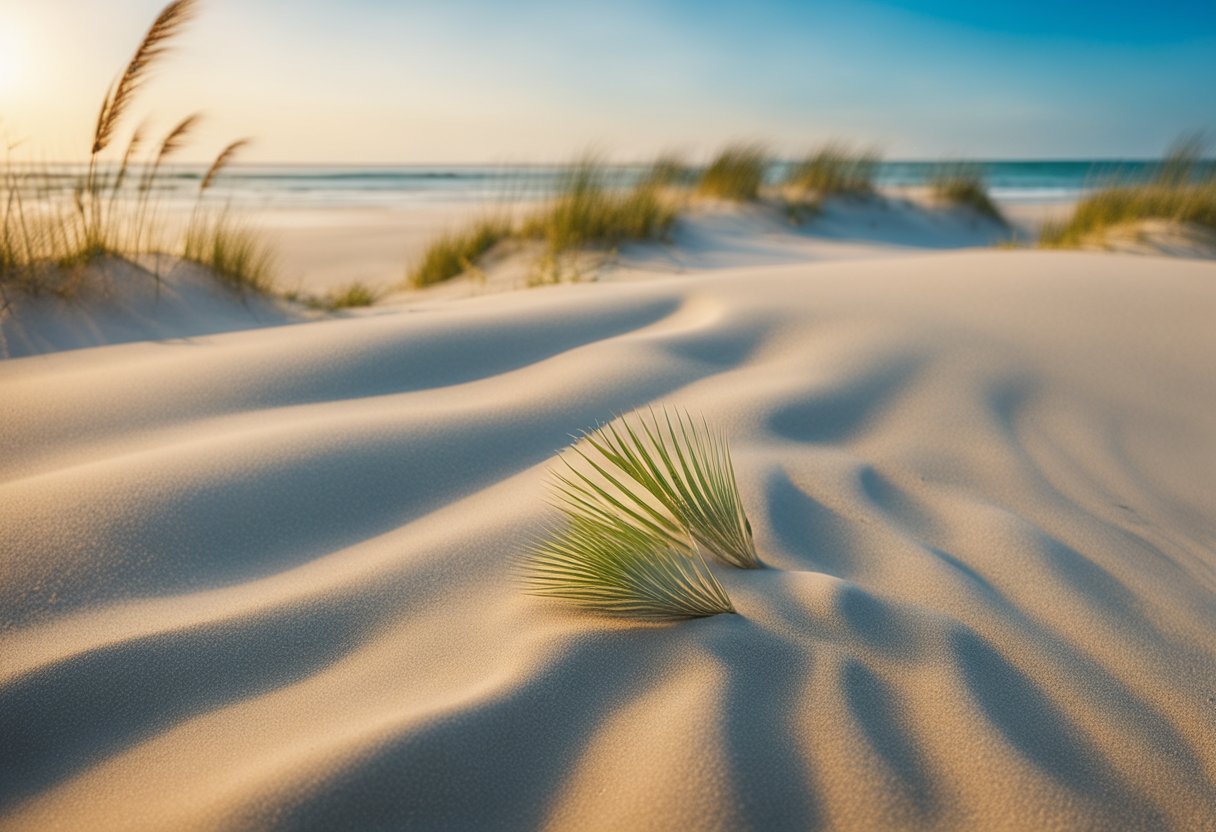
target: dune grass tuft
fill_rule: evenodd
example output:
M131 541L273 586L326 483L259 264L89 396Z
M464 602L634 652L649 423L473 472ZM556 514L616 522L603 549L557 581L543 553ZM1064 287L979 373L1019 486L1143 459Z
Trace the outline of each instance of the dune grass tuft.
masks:
M226 211L214 216L199 218L192 222L186 233L182 251L183 259L203 265L224 283L241 292L271 293L274 287L274 257L262 237L241 224Z
M261 290L269 284L269 257L263 245L249 230L239 227L227 215L200 222L198 204L182 241L176 229L170 238L159 215L156 194L162 183L164 166L189 140L200 121L198 113L187 116L169 130L143 163L139 158L148 132L142 124L134 129L117 164L103 160L104 153L115 144L140 91L198 9L198 0L174 0L161 11L121 73L106 93L96 119L85 171L66 193L62 175L13 163L10 157L0 163L0 284L14 285L28 292L50 291L61 295L75 287L87 272L78 268L107 257L128 258L138 254L173 252L181 242L185 257L215 268L222 279L245 289ZM217 158L203 178L198 201L246 142L230 144Z
M1073 248L1100 241L1106 234L1115 228L1150 220L1161 220L1198 225L1216 232L1216 183L1177 186L1154 184L1103 189L1082 199L1076 206L1070 218L1065 221L1045 224L1040 235L1040 245L1049 248Z
M770 162L769 153L763 145L752 143L735 143L723 148L702 173L697 189L700 194L714 198L744 202L757 200Z
M820 197L869 195L874 192L874 182L880 158L877 151L853 148L843 143L833 141L807 154L805 158L790 168L786 184L796 190L813 193Z
M1151 220L1159 220L1196 225L1216 233L1216 166L1203 158L1204 144L1195 136L1180 141L1161 162L1154 177L1145 183L1120 185L1100 189L1080 200L1067 220L1046 224L1041 231L1039 245L1050 248L1074 248L1101 241L1107 233L1117 228Z
M303 305L311 309L333 312L344 309L367 307L374 305L383 297L384 292L373 288L359 281L354 281L346 285L329 291L321 295L306 293L298 289L284 291L280 296L285 300Z
M415 288L429 286L475 270L479 259L493 246L506 239L536 240L545 245L530 286L560 282L564 273L563 260L591 247L611 248L625 242L665 238L676 218L678 209L664 195L661 187L645 177L634 187L610 187L607 168L593 157L583 157L562 173L555 194L517 224L505 217L482 219L463 231L447 232L432 242L417 265L409 272L408 283Z
M198 0L174 0L161 11L122 72L105 94L95 122L86 171L72 189L70 201L60 195L61 184L49 172L17 167L6 157L0 189L4 205L0 218L0 281L14 283L33 293L47 287L44 281L56 282L56 268L74 268L106 256L136 253L145 239L146 198L157 169L141 177L139 210L119 198L132 183L128 179L144 136L144 128L137 128L131 136L117 168L102 166L101 154L112 144L138 93L196 11ZM182 138L198 117L190 117L161 147L161 158L176 150L175 139Z
M605 518L618 511L691 555L701 548L726 563L741 568L761 567L735 477L726 439L686 413L665 411L623 418L619 427L610 424L584 435L584 447L574 446L565 473L558 474L559 490L566 504L592 517Z
M416 265L410 270L407 280L411 287L420 288L436 284L458 276L475 267L479 259L498 243L512 235L513 229L509 220L501 218L482 218L466 230L445 232L432 242Z
M361 282L356 281L326 294L323 299L324 308L333 310L368 307L376 304L381 297L381 293Z
M942 202L966 207L979 214L1004 224L1006 220L989 195L981 169L974 165L958 163L943 166L934 172L930 179L930 189L935 198Z
M686 187L695 183L697 178L696 173L683 156L677 153L669 151L661 154L651 163L640 181L645 185L670 188L675 187Z
M53 177L44 170L19 167L6 160L0 168L0 287L7 286L33 293L52 288L48 280L53 274L55 266L69 265L80 250L78 228L69 207L51 200L46 195L53 187Z
M657 186L645 180L631 188L612 188L607 185L607 171L603 164L590 156L577 161L563 174L554 197L523 222L520 233L525 237L543 240L550 254L566 252L586 246L601 245L609 246L632 240L659 239L666 235L675 219L676 211L662 199Z

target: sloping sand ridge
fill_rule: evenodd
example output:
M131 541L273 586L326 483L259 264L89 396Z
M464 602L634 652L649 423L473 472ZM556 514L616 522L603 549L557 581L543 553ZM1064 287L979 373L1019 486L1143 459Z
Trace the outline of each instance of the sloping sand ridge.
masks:
M1212 264L1092 254L987 251L722 270L711 274L497 295L433 308L69 352L0 362L0 615L0 825L6 829L437 828L679 829L937 828L1216 829L1216 327ZM545 520L546 464L572 433L651 402L702 412L727 433L765 570L714 568L741 614L658 626L609 621L522 595L509 579L510 563Z

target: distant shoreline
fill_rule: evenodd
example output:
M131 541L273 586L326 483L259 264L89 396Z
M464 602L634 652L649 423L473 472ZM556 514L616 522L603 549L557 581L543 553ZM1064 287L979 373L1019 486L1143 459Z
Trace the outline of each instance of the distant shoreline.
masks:
M239 163L231 165L214 187L211 199L253 208L425 207L438 202L504 202L548 196L565 166L517 164L397 165L302 165ZM1111 181L1144 181L1152 176L1161 160L1116 161L1095 159L1064 161L970 160L966 163L982 170L990 194L999 201L1014 203L1060 203L1073 201L1086 192ZM927 161L886 161L878 163L874 184L883 191L925 186L943 163ZM156 188L162 199L192 203L206 165L176 164L161 172ZM75 162L37 165L41 178L61 183L67 195L84 168ZM607 165L622 184L628 184L646 169L641 164ZM779 180L789 163L777 162L770 167L770 179Z

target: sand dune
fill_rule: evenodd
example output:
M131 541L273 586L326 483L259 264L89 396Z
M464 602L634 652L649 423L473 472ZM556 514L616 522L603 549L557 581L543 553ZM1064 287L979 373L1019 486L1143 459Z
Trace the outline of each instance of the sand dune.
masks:
M627 246L626 265L640 260L652 268L696 269L801 263L810 260L873 258L916 251L990 245L1016 234L1033 239L1042 206L1020 206L1014 211L1016 231L965 211L930 204L925 193L891 193L885 198L828 200L821 215L796 227L777 206L742 206L730 203L695 204L683 215L675 234L675 246L655 245ZM319 295L357 280L382 290L400 289L409 265L419 261L438 232L466 227L478 218L508 213L526 217L539 202L468 202L437 203L422 209L279 209L255 212L246 219L276 247L281 283ZM431 287L424 294L430 297L464 296L486 290L482 285L472 291L458 281ZM491 283L505 282L510 289L526 287L526 270L496 274L491 268Z
M939 828L1216 829L1216 383L1215 270L1205 263L1092 254L968 251L899 258L770 265L515 293L377 314L52 354L0 363L0 570L0 825L7 829L428 828L679 829ZM545 519L545 464L571 433L650 402L701 410L728 433L765 570L715 569L742 614L659 626L606 621L518 593L509 564Z
M304 319L300 309L262 296L231 291L198 265L169 258L148 257L146 266L119 259L104 259L82 276L69 274L64 298L47 292L33 296L15 291L0 300L0 359L120 343L158 339L178 341L203 335L276 325Z

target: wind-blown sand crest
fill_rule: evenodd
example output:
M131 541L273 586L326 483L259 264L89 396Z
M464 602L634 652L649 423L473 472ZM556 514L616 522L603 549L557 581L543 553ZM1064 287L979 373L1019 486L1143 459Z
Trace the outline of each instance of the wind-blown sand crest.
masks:
M419 828L704 829L916 828L1216 829L1216 327L1216 276L1208 263L1076 253L970 251L899 258L721 269L712 273L504 294L426 308L37 356L0 363L0 615L0 825L7 829ZM741 613L660 626L603 620L518 592L511 564L546 520L546 464L576 431L653 402L701 411L727 433L765 570L714 569Z

